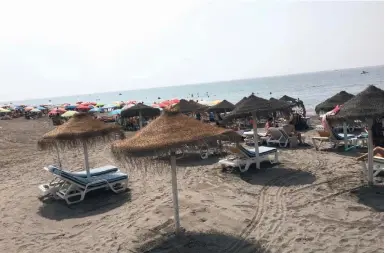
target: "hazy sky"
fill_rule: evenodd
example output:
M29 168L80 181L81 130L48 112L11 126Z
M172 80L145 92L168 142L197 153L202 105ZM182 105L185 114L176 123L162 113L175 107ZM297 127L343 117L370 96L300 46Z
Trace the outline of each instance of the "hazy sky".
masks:
M265 76L374 65L382 65L384 61L384 8L382 2L290 2L225 0L211 1L190 0L114 1L81 0L71 1L10 0L0 2L0 101L123 90Z

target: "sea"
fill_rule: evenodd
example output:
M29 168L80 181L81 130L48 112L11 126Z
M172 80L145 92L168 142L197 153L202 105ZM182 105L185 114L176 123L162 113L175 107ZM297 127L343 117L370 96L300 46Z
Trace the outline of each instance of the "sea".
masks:
M133 100L143 102L149 105L163 100L175 98L182 99L191 99L200 101L227 100L234 103L253 93L257 96L268 99L272 97L279 98L285 95L300 99L304 102L308 116L316 113L314 109L316 105L337 93L344 90L354 95L364 90L370 83L384 90L384 65L381 66L364 67L349 69L340 69L336 70L278 76L256 78L187 85L173 86L145 89L116 91L112 92L88 94L61 97L57 97L19 101L11 101L15 104L37 105L50 103L54 104L75 103L78 101L96 101L106 103L110 103L116 101L124 101Z

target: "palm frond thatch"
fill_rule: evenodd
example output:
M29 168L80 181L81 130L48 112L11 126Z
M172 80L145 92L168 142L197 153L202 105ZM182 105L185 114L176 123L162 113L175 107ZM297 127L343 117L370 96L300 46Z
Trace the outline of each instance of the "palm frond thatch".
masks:
M177 108L176 110L181 113L191 113L199 111L201 111L203 107L204 106L200 104L195 102L190 102L184 99L181 99L178 103L171 107L176 108Z
M224 100L219 103L215 105L208 108L207 111L210 112L218 112L231 111L235 109L235 106L231 103L226 100Z
M246 98L243 102L238 104L232 112L226 116L225 121L232 120L232 119L250 116L252 112L256 112L257 115L262 116L266 116L269 114L267 113L278 111L285 110L290 107L290 105L285 103L283 104L284 103L277 104L279 103L274 103L274 101L270 101L263 98L258 97L254 95L250 95L250 96Z
M323 102L317 105L315 108L316 113L318 113L321 111L326 111L324 112L331 111L337 105L341 105L348 101L349 100L355 96L345 91L342 91L327 99Z
M121 114L122 117L133 117L140 116L140 115L144 117L153 117L158 116L160 115L160 111L158 108L154 108L141 103L139 103L131 107L125 108L122 109Z
M114 142L111 147L113 154L118 158L129 156L148 156L155 155L171 149L180 147L186 144L193 144L201 141L226 138L231 138L237 140L241 137L237 133L231 130L218 127L203 123L193 118L183 115L173 108L173 110L163 112L163 114L140 131L132 138Z
M107 124L101 121L97 120L93 118L89 115L84 113L80 113L73 116L69 121L64 124L57 127L53 130L43 135L42 139L38 141L38 146L43 149L51 149L56 147L56 145L63 147L67 147L68 146L72 147L80 145L85 142L91 144L94 142L104 140L115 139L120 138L120 139L124 138L124 134L121 130L119 126Z
M360 120L365 121L368 119L376 119L384 117L384 90L378 88L373 85L371 85L363 91L358 94L342 105L341 109L337 114L332 116L328 116L327 119L331 121L345 121Z
M243 97L242 99L235 104L235 107L239 106L240 104L244 102L247 98L248 97Z

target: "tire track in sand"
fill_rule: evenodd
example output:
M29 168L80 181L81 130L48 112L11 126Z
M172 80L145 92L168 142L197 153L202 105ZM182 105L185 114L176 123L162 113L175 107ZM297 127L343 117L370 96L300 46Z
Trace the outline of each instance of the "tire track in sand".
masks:
M259 233L256 237L260 239L266 234L271 232L275 235L270 241L267 245L267 250L278 240L282 233L282 225L286 218L286 199L281 197L286 191L286 187L290 181L298 177L300 173L304 171L311 172L310 168L315 167L319 169L325 166L327 164L322 159L318 159L315 161L309 162L304 165L301 169L281 176L276 177L266 183L266 184L260 191L258 198L258 202L256 211L251 221L242 231L240 235L241 239L246 239L262 222L268 208L271 210L276 210L275 214L278 213L278 214L274 222L272 222L268 230L263 233ZM243 242L239 241L227 247L224 252L236 252L240 250L243 246ZM273 207L266 204L266 195L272 189L276 190L273 199L273 206L276 202L279 207ZM273 185L278 186L278 189L275 187L270 186ZM316 166L314 166L314 162L317 162Z
M280 210L277 211L279 216L277 217L276 222L280 222L285 214L282 210L284 204L283 199L279 196L283 191L283 185L277 189L271 185L280 185L282 180L282 182L286 181L295 174L299 173L299 171L294 172L288 173L284 175L276 177L268 181L262 188L259 193L255 213L251 220L241 232L239 236L241 239L245 239L255 230L257 226L261 224L266 213L266 210L272 208L268 205L266 205L266 200L269 200L269 196L268 194L270 189L275 189L274 198L273 196L273 201L278 199ZM240 240L230 245L222 252L235 252L239 251L242 247L244 243ZM281 226L278 224L273 224L270 228L276 230Z

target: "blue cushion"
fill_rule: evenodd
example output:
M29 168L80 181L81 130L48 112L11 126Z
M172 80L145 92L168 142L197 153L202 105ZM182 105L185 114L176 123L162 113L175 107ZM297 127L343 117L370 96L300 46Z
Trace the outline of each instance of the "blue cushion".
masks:
M97 168L90 169L90 175L93 176L99 176L105 174L116 172L119 170L116 166L108 165L105 166ZM72 172L70 173L79 177L87 177L87 172L85 171L81 171L77 172Z
M266 154L274 153L278 150L277 149L272 147L260 146L258 150L259 150L259 156L268 155ZM240 149L244 152L250 157L255 157L255 148L253 147L246 147L242 145L240 145Z
M128 175L120 172L117 172L105 174L98 176L91 177L90 179L82 177L79 177L70 173L66 171L60 170L54 167L51 167L50 169L52 173L61 176L61 177L85 187L88 184L98 180L103 179L107 180L107 182L111 183L122 180L127 179L128 179ZM91 185L90 188L100 186L106 184L105 182L101 181L99 182Z
M95 168L90 169L90 173L91 177L94 176L98 176L109 173L117 172L119 169L115 166L110 165L106 165L106 166ZM87 177L87 173L84 169L84 171L72 172L65 170L61 170L55 166L51 165L47 167L50 169L54 168L59 170L60 171L72 174L78 177Z

